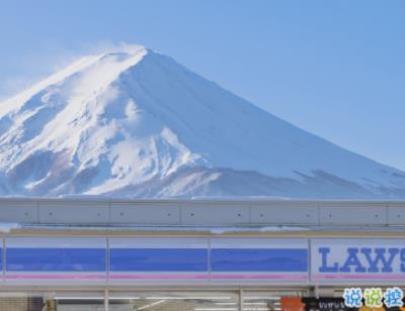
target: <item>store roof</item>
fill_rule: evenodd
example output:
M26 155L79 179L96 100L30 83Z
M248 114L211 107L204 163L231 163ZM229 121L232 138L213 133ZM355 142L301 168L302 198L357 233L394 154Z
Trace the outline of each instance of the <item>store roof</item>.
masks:
M405 201L303 200L272 200L260 199L238 200L131 200L92 199L74 198L62 199L0 198L0 221L4 228L15 226L30 228L37 227L58 228L62 227L93 228L109 228L139 230L146 228L157 230L180 230L197 231L202 230L212 232L246 231L265 232L316 230L329 230L333 228L339 230L349 230L401 231L405 225Z

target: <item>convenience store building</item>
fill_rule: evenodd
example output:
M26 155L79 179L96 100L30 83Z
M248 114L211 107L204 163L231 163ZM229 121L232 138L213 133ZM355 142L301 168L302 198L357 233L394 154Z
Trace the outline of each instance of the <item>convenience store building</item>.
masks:
M1 243L0 267L2 271L0 283L0 311L93 311L98 310L121 311L137 310L154 311L253 311L350 310L341 299L344 289L391 288L405 289L405 202L258 200L143 200L129 201L93 199L0 199Z

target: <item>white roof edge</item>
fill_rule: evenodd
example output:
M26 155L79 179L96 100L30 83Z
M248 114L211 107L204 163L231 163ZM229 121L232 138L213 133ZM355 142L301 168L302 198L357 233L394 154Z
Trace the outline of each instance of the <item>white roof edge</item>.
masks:
M359 204L374 204L378 205L395 204L405 204L405 200L387 199L383 200L377 199L373 200L371 199L367 200L363 199L306 199L284 198L270 198L258 197L236 198L166 198L141 198L127 199L109 198L94 196L76 196L72 197L0 197L0 204L3 202L21 201L32 202L82 202L127 203L188 203L240 203L282 203L297 204L301 203L308 204L327 203L350 204L354 203Z

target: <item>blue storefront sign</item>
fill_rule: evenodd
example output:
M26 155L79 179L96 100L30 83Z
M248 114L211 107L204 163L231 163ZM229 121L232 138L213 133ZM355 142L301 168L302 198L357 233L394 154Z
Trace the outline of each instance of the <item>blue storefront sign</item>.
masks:
M149 279L170 279L205 280L214 279L233 280L238 279L297 280L302 281L308 279L308 252L306 240L294 241L287 240L253 239L244 240L240 239L188 239L164 238L160 239L152 238L112 238L109 243L110 247L110 278L114 280Z
M110 255L109 266L109 276L110 280L115 281L157 280L198 279L206 277L208 270L208 240L201 238L111 238L109 241L109 251Z
M51 281L77 281L135 283L139 280L160 282L193 281L222 282L238 284L245 282L276 284L283 282L290 284L349 284L356 283L376 285L382 283L390 285L401 283L405 280L405 242L401 239L293 239L249 238L139 237L93 237L12 237L3 239L5 250L1 249L0 264L6 282L24 282L28 280Z
M104 280L106 276L107 250L106 245L106 240L102 238L82 238L78 237L60 238L50 237L48 238L7 238L5 242L6 263L4 269L4 273L6 280L12 281L37 280L52 280L56 281L77 280Z
M296 282L306 282L308 278L308 244L306 240L276 239L258 238L254 239L222 238L88 238L34 238L16 238L6 238L6 265L3 272L7 281L41 280L46 281L81 280L123 282L136 282L136 280L153 281L200 280L221 280L240 281L249 280L271 282L289 281Z
M304 239L271 239L247 238L243 239L239 238L232 239L228 238L211 239L211 256L210 260L211 268L211 277L214 279L250 279L258 281L261 280L304 282L308 280L309 263L308 262L308 242Z

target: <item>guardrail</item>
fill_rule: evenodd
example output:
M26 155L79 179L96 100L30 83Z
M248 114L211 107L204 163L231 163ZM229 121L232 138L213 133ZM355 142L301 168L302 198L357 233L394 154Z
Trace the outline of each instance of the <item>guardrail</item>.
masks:
M374 201L307 201L285 200L138 200L133 201L92 199L9 199L1 198L0 203L0 222L8 222L28 224L69 224L112 225L116 224L147 225L227 226L242 225L293 225L316 226L340 225L345 226L392 226L405 225L405 201L378 202Z

